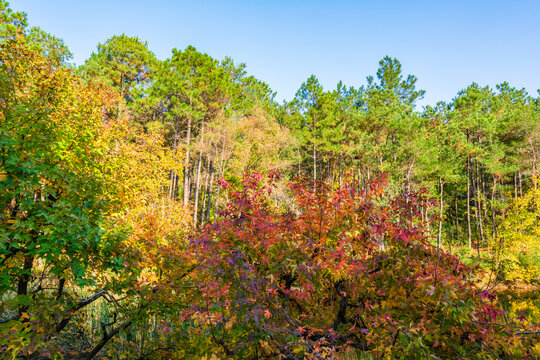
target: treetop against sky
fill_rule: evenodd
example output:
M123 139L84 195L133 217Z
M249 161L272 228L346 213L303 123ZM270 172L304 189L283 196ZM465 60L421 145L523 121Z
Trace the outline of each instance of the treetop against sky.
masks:
M151 50L161 59L169 58L172 48L185 49L189 44L219 60L228 55L238 62L246 62L249 72L270 85L278 94L277 99L291 99L301 83L314 73L326 89L332 89L340 79L348 85L357 87L365 83L365 76L375 73L379 60L386 55L399 59L405 71L418 76L418 88L428 90L420 105L434 105L438 100L450 101L458 91L474 81L491 86L505 81L534 95L540 85L540 72L535 71L540 53L536 37L540 30L540 2L534 1L389 1L182 1L163 0L157 1L98 0L90 2L76 2L64 0L11 0L12 9L28 12L30 25L37 26L63 39L73 53L75 64L80 65L96 50L96 46L112 36L124 33L147 41Z

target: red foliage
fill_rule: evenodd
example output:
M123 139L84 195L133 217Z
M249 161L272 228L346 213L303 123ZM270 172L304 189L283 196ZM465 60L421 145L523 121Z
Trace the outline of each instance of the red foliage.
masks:
M443 356L454 358L481 358L487 354L526 354L525 348L513 333L512 326L502 327L493 324L501 314L488 291L479 291L470 279L473 270L448 254L431 245L418 215L419 207L426 203L425 193L397 199L387 199L384 190L386 183L384 176L363 189L354 181L345 182L340 188L332 189L321 183L313 184L305 180L294 181L290 186L299 210L295 212L284 210L272 205L271 193L276 173L265 179L261 174L253 173L246 176L238 188L222 182L222 186L228 191L230 200L220 220L207 226L201 234L192 240L191 247L199 263L196 275L201 302L193 306L192 311L205 319L213 340L226 355L241 358L263 354L267 357L300 358L319 358L329 353L347 351L355 348L380 357Z

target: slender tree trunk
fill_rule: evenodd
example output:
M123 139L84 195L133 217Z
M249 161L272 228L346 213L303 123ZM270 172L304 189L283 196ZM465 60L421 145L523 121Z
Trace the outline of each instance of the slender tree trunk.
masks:
M313 179L314 183L317 179L317 157L316 146L317 145L313 144Z
M329 180L330 173L329 168L330 168L330 164L329 161L325 161L323 157L322 161L321 178L321 180L325 181L325 182Z
M200 186L200 182L202 163L202 154L200 154L198 159L197 166L197 171L196 175L194 200L193 221L195 225L197 223L199 199Z
M424 212L425 206L424 208L423 203L421 209L420 207L421 221L423 225L426 225L426 217Z
M221 151L220 163L219 168L219 177L223 177L223 176L225 169L225 143L223 143ZM216 222L218 214L219 210L219 199L221 188L220 184L217 187L215 202L214 211L214 219Z
M301 166L302 160L301 162L302 157L301 156L299 147L297 146L298 165L297 176L298 177L300 177L302 173L301 170Z
M366 169L363 167L358 167L358 177L359 189L361 188L363 191L365 188L366 180L367 176L366 173Z
M169 178L170 178L170 182L169 187L167 194L167 197L169 200L173 198L174 189L175 183L175 179L176 175L175 171L171 170Z
M28 286L31 278L31 274L33 266L34 258L32 255L24 255L23 270L20 276L19 275L17 290L17 294L22 296L27 295L28 291ZM28 305L21 305L18 311L20 317L22 313L28 310Z
M343 172L342 164L343 160L342 157L342 153L340 150L339 159L339 187L341 187L342 183L342 170Z
M429 205L430 204L426 203L426 206L424 210L425 211L425 215L426 227L429 233L431 234L431 230L430 227L431 227L429 210Z
M476 192L475 190L476 198L475 196L476 202L476 208L477 220L479 225L480 231L480 236L482 244L485 244L484 228L483 224L484 220L482 213L483 209L482 202L484 198L480 182L481 180L479 172L479 167L478 160L476 160ZM478 255L480 258L480 247L478 247ZM479 195L481 192L482 196Z
M184 175L183 198L183 205L186 206L188 205L190 196L190 181L189 177L190 173L189 169L190 165L190 145L191 141L192 119L190 115L188 119L186 139L185 138L186 152L184 162L183 171ZM190 103L191 106L191 100Z
M437 248L440 249L441 243L442 232L442 228L443 220L442 221L443 215L443 201L444 187L444 183L441 178L439 178L440 194L440 206L439 217L440 215L438 231L437 244Z
M409 161L406 172L406 192L409 194L411 190L411 188L410 175L415 162L416 158L414 158L410 161Z
M488 206L487 199L488 201L487 187L485 179L485 171L481 171L482 184L483 192L483 197L482 197L484 204L483 208L484 212L484 213L485 226L487 230L488 222Z
M170 174L170 181L168 193L168 199L172 200L174 197L175 193L175 189L177 182L177 175L176 173L173 169ZM173 143L173 151L176 151L177 147L177 140L178 142L176 130L175 128L175 133Z
M492 223L492 238L493 244L495 247L496 232L496 228L495 209L496 211L495 204L495 200L494 202L496 191L497 179L494 174L493 179L493 185L491 197L491 211L492 219L491 217ZM488 247L488 257L489 255L489 245Z
M196 181L195 188L194 204L193 221L194 225L197 225L199 199L200 187L201 174L202 160L202 147L204 135L204 122L201 122L200 142L200 146L201 148L199 154L197 165Z
M458 198L457 193L456 191L455 202L455 217L456 235L456 243L459 244L459 232L460 228L459 219L458 202Z
M221 188L222 187L218 185L217 187L216 194L214 209L214 221L216 221L218 216L219 206L219 199Z
M200 216L200 225L204 224L205 220L207 202L206 200L208 196L208 189L210 174L211 161L207 158L207 166L205 178L204 193L202 201L202 208Z
M211 199L213 189L214 177L215 172L214 169L212 161L210 161L210 166L209 170L211 174L207 198L206 214L204 215L205 221L209 221L210 217L211 207L212 204Z
M472 248L472 240L471 221L470 202L471 188L470 167L470 155L468 155L467 158L467 216L468 238L468 246L470 251Z
M472 190L472 194L474 205L475 227L478 257L480 258L480 234L479 236L480 230L479 212L478 197L478 184L476 184L476 181L474 177L471 180Z

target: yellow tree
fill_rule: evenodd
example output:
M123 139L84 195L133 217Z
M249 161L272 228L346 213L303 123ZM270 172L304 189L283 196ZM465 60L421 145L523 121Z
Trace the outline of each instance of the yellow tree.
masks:
M533 179L533 186L521 197L515 198L509 210L502 221L498 238L499 252L499 267L500 275L509 281L540 283L540 218L538 215L540 211L540 178L536 175Z
M44 355L59 351L55 338L66 330L74 315L105 295L103 289L94 292L97 272L118 270L121 263L118 238L107 233L109 215L117 211L117 189L113 182L114 158L114 140L107 135L107 112L113 99L108 91L83 82L69 69L58 65L57 59L49 57L27 39L24 28L25 22L19 19L10 24L19 29L14 37L4 37L1 43L0 78L0 194L0 290L3 295L0 307L0 351L14 357L40 352ZM88 288L88 297L75 289ZM2 16L6 15L5 3L1 1Z

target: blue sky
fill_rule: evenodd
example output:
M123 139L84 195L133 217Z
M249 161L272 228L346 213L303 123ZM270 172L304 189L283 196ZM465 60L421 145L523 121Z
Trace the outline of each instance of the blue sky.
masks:
M27 12L30 23L62 38L74 54L74 61L80 65L96 48L97 44L115 35L124 33L147 41L151 50L161 59L169 58L172 48L183 49L190 44L219 60L228 55L238 62L245 62L249 73L266 82L278 93L277 100L292 99L300 84L314 73L326 89L333 89L340 79L347 85L358 87L364 84L366 76L375 75L379 61L387 54L400 60L404 73L418 76L418 87L428 91L420 105L434 104L440 100L448 101L473 81L489 86L505 81L536 96L540 83L540 1L499 0L409 1L304 1L294 0L252 1L96 0L10 0L11 8Z

